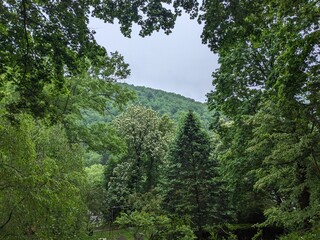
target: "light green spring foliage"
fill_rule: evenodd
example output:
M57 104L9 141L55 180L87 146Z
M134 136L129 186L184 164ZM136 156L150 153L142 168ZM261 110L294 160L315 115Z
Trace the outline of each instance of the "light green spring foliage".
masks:
M170 222L168 218L164 216L158 215L153 215L149 213L143 211L141 212L135 211L129 214L123 212L119 218L117 218L116 223L122 226L129 227L133 230L132 232L134 239L138 239L139 235L147 238L148 239L152 239L151 236L157 234L157 228L167 226Z
M109 105L115 108L122 108L128 100L133 98L133 94L126 89L115 81L125 79L129 74L128 65L123 62L123 57L116 53L106 57L106 66L101 69L95 69L89 60L83 61L82 72L75 77L67 78L68 82L67 87L68 92L66 96L61 96L57 99L53 98L52 101L56 105L69 138L72 143L81 143L86 144L87 148L96 152L103 153L107 150L115 152L121 150L122 143L116 137L115 130L107 123L102 120L107 113L104 108Z
M190 226L184 221L182 219L178 220L178 218L171 218L165 215L161 215L143 211L134 211L128 214L123 212L117 219L116 223L131 230L134 239L139 239L143 237L150 240L153 239L157 239L161 240L172 239L191 240L196 238Z
M104 169L103 165L99 164L95 164L85 168L85 172L86 172L88 176L88 180L92 185L101 186L103 185L103 180L104 182L103 175Z
M94 164L89 167L87 167L84 169L86 173L87 177L88 184L86 194L86 203L91 215L97 216L101 217L103 213L102 212L105 206L104 205L106 193L105 189L104 172L104 166L100 164Z
M1 226L0 236L5 239L22 239L27 238L33 235L40 239L74 239L83 233L83 225L86 213L86 208L83 195L86 184L86 178L85 174L82 170L82 147L75 145L70 145L67 140L66 135L62 127L58 125L50 127L48 127L40 122L35 123L30 116L25 115L21 115L20 125L11 125L9 121L2 120L1 127L1 134L0 163L1 167L0 172L0 228Z

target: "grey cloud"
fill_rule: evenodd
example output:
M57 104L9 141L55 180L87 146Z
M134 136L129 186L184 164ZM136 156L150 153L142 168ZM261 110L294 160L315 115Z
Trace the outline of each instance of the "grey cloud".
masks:
M131 71L131 76L127 81L127 83L159 89L180 94L194 99L203 102L205 101L205 96L212 88L211 84L212 80L211 74L217 67L217 56L210 52L207 46L203 45L200 38L202 27L197 24L197 22L190 20L186 16L182 16L177 22L174 31L168 36L161 32L155 33L151 36L143 38L139 37L137 28L133 29L132 38L127 38L123 37L117 24L106 24L96 19L91 19L89 27L96 31L96 39L98 43L106 47L107 50L112 52L117 51L121 53L130 65Z

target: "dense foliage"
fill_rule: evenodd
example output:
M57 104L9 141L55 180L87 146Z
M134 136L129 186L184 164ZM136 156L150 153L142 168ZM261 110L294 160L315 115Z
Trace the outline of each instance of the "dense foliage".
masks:
M86 208L84 198L84 190L86 182L85 174L82 168L82 156L83 152L80 145L69 145L66 133L60 125L49 127L40 122L35 123L30 116L22 115L19 126L12 126L3 119L1 123L1 129L0 188L1 192L0 199L0 229L1 237L7 239L23 239L36 233L39 238L52 239L72 239L79 236L83 231L85 220Z
M177 122L179 121L182 114L186 113L191 110L198 114L205 127L209 127L211 120L211 114L208 110L206 105L189 98L187 98L178 94L165 92L165 91L148 88L139 86L127 85L128 89L136 92L137 97L133 104L139 104L152 109L157 112L161 115L167 114L169 117Z
M207 239L211 238L268 239L314 239L320 239L320 198L319 194L320 180L319 69L320 5L318 0L301 1L277 0L248 1L240 0L204 0L201 6L197 0L132 1L128 0L73 1L5 0L0 3L0 239L82 239L86 233L92 233L90 223L102 220L128 227L135 239ZM183 9L204 24L202 39L214 53L218 53L220 66L213 74L214 90L208 94L208 105L213 113L206 112L204 105L178 95L119 83L130 74L129 67L118 53L109 53L97 43L87 25L90 17L97 17L111 24L118 19L123 35L130 36L133 23L141 27L140 35L145 36L161 29L168 34ZM206 127L210 125L213 131L208 133L201 127L200 118ZM177 128L179 118L187 111ZM138 95L134 101L134 90ZM129 101L132 106L124 107Z
M117 0L89 1L46 1L22 0L20 1L1 1L0 6L0 32L1 36L0 45L1 63L0 67L1 85L1 104L9 116L22 112L29 112L36 117L48 116L55 121L60 117L56 112L55 104L50 99L56 99L69 93L66 88L68 77L77 76L84 68L89 73L102 78L108 81L120 78L127 74L125 69L119 73L114 72L117 60L102 47L97 44L94 38L94 33L89 30L87 25L90 16L99 18L107 22L113 23L114 19L118 19L121 25L121 30L126 36L130 36L132 24L135 23L141 26L141 35L145 36L161 29L168 33L174 26L174 20L183 7L187 12L193 12L198 4L191 4L187 1L174 1L174 9L170 9L163 5L166 1L149 2L145 0L137 2ZM89 61L89 65L83 63Z
M118 130L119 134L125 141L126 150L118 156L111 156L109 161L114 163L107 165L107 173L106 178L109 197L108 201L110 207L117 206L128 206L129 195L139 193L147 193L155 188L159 181L159 172L164 163L164 159L173 128L173 123L165 116L161 118L152 110L139 106L132 106L114 121L114 125Z
M220 193L219 185L217 183L218 172L217 171L217 161L210 156L212 149L209 135L201 128L201 123L191 110L182 121L175 139L172 143L168 153L169 165L166 172L166 177L167 183L165 187L167 192L166 195L165 204L170 212L182 216L189 216L193 226L199 237L199 239L206 226L223 221L220 217L222 215L219 206L223 197Z
M209 94L209 106L222 114L215 119L216 131L222 140L219 155L229 186L233 189L235 202L244 203L237 214L242 216L241 211L249 209L248 202L257 210L264 213L265 220L256 217L257 221L265 221L261 226L277 225L289 232L296 232L297 236L308 235L308 239L317 239L319 217L318 213L319 163L319 128L318 124L319 112L319 66L320 6L318 1L223 1L205 1L203 8L206 12L199 18L205 23L203 39L213 51L219 53L220 68L213 74L215 90Z
M0 174L1 178L0 193L1 210L0 217L0 237L8 239L22 239L31 236L40 239L77 239L84 231L84 216L87 210L85 206L86 182L82 164L85 150L90 149L97 152L103 153L107 150L121 151L121 140L117 138L115 130L105 122L93 123L87 121L88 112L103 113L107 105L113 104L119 106L131 99L131 95L115 82L127 77L130 72L119 53L109 53L95 42L94 33L89 30L87 24L90 16L94 16L109 22L119 19L123 33L129 37L132 24L136 23L142 27L141 35L147 35L162 29L168 34L173 27L176 16L180 14L182 8L189 12L193 12L193 6L181 1L176 1L173 9L168 9L159 2L142 1L138 4L128 1L44 1L23 0L19 1L0 1L0 104L1 139L0 152ZM91 176L89 188L94 187L100 193L101 183ZM92 175L88 168L87 175Z
M198 114L198 115L206 128L209 128L211 120L212 115L209 111L205 103L198 102L194 100L180 95L146 87L141 86L137 86L121 83L118 88L126 89L126 94L129 94L129 90L134 97L129 101L129 105L140 105L153 110L157 112L160 116L167 115L176 122L178 122L182 114L186 113L191 110ZM121 113L124 109L119 109L113 106L106 106L106 116L103 118L100 116L91 112L86 116L87 122L92 123L90 122L105 121L110 122Z

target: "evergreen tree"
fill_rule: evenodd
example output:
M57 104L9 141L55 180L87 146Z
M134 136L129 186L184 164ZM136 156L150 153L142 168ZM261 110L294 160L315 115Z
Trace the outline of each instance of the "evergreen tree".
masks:
M195 230L199 233L203 232L204 225L218 221L217 210L217 186L215 180L217 176L217 162L210 157L211 149L211 144L208 134L202 128L199 120L191 110L181 122L181 126L171 147L168 154L169 164L167 175L168 192L167 193L167 207L169 211L180 216L184 215L190 217L191 221L194 225Z

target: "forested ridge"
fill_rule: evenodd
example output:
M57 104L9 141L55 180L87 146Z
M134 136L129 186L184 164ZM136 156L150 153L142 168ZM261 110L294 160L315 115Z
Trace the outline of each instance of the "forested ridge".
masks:
M145 107L150 108L155 111L160 115L168 115L172 120L179 121L181 114L185 113L191 110L198 114L201 119L208 129L211 120L212 112L210 113L205 103L198 102L190 98L185 97L179 94L167 92L162 90L154 89L142 86L136 86L129 84L121 83L121 85L133 93L133 99L129 101L128 105L140 105ZM110 121L122 111L115 107L109 106L106 110L106 121Z
M320 82L320 3L316 0L301 1L281 0L246 1L240 0L205 0L201 4L195 0L153 1L110 0L92 1L40 1L30 0L8 1L0 1L0 239L98 239L102 237L110 239L243 239L320 240L320 124ZM87 26L90 17L96 17L110 23L119 21L121 33L130 38L133 23L138 24L142 38L160 30L169 35L182 11L203 24L202 42L219 55L219 67L213 74L213 91L209 91L207 105L211 113L206 112L201 104L159 91L121 84L130 74L130 68L118 52L110 53L95 41L94 33Z

